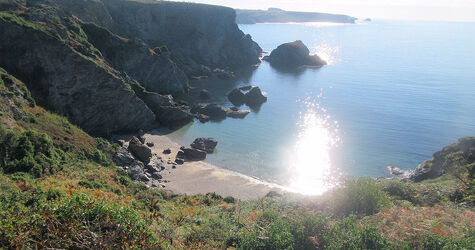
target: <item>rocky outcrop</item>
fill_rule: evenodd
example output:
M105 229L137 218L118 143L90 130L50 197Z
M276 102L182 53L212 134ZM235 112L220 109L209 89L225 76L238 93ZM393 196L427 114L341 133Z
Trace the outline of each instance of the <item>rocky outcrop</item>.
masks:
M215 120L222 120L226 118L226 108L220 105L216 104L197 104L192 108L190 112L193 114L202 115L208 116L210 119Z
M128 146L128 150L136 157L142 162L145 164L149 164L151 157L152 159L152 154L151 149L142 143L137 137L133 137Z
M214 138L197 138L190 144L191 148L200 150L204 151L208 153L212 153L216 147L218 143L218 141Z
M162 95L152 92L145 90L142 86L137 83L131 85L135 92L147 105L153 112L156 116L158 122L162 125L172 129L185 125L193 120L193 115L188 112L188 106L176 103L171 95Z
M427 160L419 165L410 176L410 179L417 182L422 180L436 178L456 168L466 166L475 163L475 137L466 137L458 140L458 142L445 147L440 151L434 153L433 158Z
M227 96L230 102L237 106L239 106L245 103L246 97L245 99L245 94L238 88L236 88L229 92Z
M227 116L228 117L242 119L246 117L250 112L250 110L240 110L234 107L235 108L232 108L228 109L226 114Z
M177 154L177 158L182 158L189 161L198 161L206 159L206 151L201 150L192 148L182 147L180 152L184 152L179 156Z
M268 61L273 66L279 68L295 68L305 66L319 67L328 64L317 55L311 55L309 50L302 41L298 40L296 41L282 44L272 51L270 55L263 58L263 59Z
M0 64L11 73L25 82L38 103L59 113L67 115L73 122L85 130L97 134L105 134L123 131L135 131L141 128L150 128L154 125L155 116L145 103L135 95L124 78L108 65L94 59L86 47L77 46L85 50L84 54L72 47L57 34L35 24L9 14L0 16L0 32L3 36L0 40Z
M229 75L232 69L258 63L261 49L249 36L242 33L234 22L236 12L229 8L199 4L150 1L104 0L77 0L73 1L53 0L19 1L0 4L0 31L2 35L0 42L0 66L26 83L36 101L42 106L69 117L71 121L92 134L100 135L149 129L158 125L157 121L166 126L175 127L188 123L192 118L186 105L178 105L172 101L169 105L156 105L161 97L149 93L181 95L188 92L188 76L212 74L212 69L226 69L221 73ZM139 96L129 87L137 84L143 86L148 92L147 97Z
M260 106L263 103L267 101L267 97L263 95L263 94L259 87L255 86L245 86L243 87L234 89L228 94L228 98L231 102L234 105L239 106L245 103L247 105L252 108Z

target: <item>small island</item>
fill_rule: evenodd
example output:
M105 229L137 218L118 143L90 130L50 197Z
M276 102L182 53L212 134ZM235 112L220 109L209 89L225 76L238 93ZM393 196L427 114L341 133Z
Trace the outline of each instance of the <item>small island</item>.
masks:
M269 62L273 66L279 68L283 68L290 69L288 68L309 67L320 67L328 64L317 55L310 55L310 52L308 48L300 39L296 41L282 44L272 51L270 55L263 58L265 60Z

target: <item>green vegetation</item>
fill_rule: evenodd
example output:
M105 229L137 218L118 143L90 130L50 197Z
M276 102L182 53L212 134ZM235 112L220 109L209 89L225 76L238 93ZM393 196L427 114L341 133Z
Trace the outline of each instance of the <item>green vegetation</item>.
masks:
M102 139L93 138L77 127L69 123L67 119L25 102L9 129L0 125L0 248L108 248L197 249L229 248L242 249L475 249L475 214L470 198L473 194L473 154L452 152L447 156L450 173L438 178L417 183L394 180L375 180L368 178L348 179L339 187L319 197L311 198L290 194L264 198L253 201L241 201L213 193L191 196L170 194L161 190L148 188L130 179L125 171L113 165L111 159L117 150L117 145L113 145ZM6 95L7 88L0 87L0 97ZM23 96L11 95L8 100L19 100ZM0 119L0 124L5 124L7 120ZM1 69L1 74L8 74Z
M5 12L0 12L0 20L7 22L14 23L18 25L36 30L40 31L45 34L55 39L62 40L59 35L55 34L51 31L45 27L40 25L39 24L28 21L21 17L17 16L17 15Z

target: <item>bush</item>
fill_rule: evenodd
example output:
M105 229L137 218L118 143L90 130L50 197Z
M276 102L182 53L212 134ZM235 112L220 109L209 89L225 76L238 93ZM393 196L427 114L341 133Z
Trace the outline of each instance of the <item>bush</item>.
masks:
M354 179L345 180L344 186L333 191L330 195L330 200L332 211L338 215L348 215L352 214L359 215L371 215L379 212L382 207L389 205L389 200L386 194L378 183L370 178L358 178Z
M323 241L324 249L340 249L344 250L349 249L392 249L393 247L390 242L383 237L376 228L370 227L359 227L356 223L355 217L349 217L342 220L334 226L331 229L328 233L323 236Z
M474 232L470 232L472 233L466 238L445 237L440 235L430 234L424 235L422 239L422 249L429 250L436 250L440 249L447 250L454 250L458 249L459 250L474 249L475 243L475 239Z
M4 130L0 130L0 165L5 173L28 172L34 176L39 177L46 171L54 171L54 169L58 167L59 160L58 153L55 149L51 138L44 133L40 133L30 130L24 132L16 131L8 131Z
M412 185L411 185L399 180L391 180L389 181L383 182L382 186L382 190L388 193L391 198L398 200L404 200L409 201L413 203L417 201L416 200L415 198L417 194L417 192Z

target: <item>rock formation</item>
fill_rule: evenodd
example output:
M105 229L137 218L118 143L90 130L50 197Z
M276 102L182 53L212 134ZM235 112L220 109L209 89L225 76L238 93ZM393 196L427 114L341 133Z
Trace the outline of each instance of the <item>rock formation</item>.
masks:
M263 95L263 94L259 87L255 86L245 86L243 87L234 89L228 94L228 98L231 102L234 105L239 106L245 103L247 105L252 108L260 106L263 103L267 101L267 97Z
M328 64L317 55L310 55L310 51L302 41L298 40L296 41L282 44L273 50L269 56L264 57L264 60L267 60L272 66L280 68L295 68L303 66L309 66L318 67Z
M35 100L42 106L69 117L71 121L90 133L97 135L107 135L112 133L129 132L155 127L159 124L170 127L182 126L194 118L187 112L188 106L175 103L174 99L162 95L168 94L179 95L186 94L188 90L188 78L194 75L207 75L217 68L232 69L258 63L261 49L249 36L242 33L234 21L236 12L229 8L198 4L150 1L106 0L77 0L73 1L54 0L10 1L0 4L0 32L3 36L0 40L0 66L27 84Z
M208 153L212 153L216 147L218 143L218 141L214 138L197 138L190 144L191 148L200 150L205 151Z
M453 168L460 167L459 165L469 165L475 163L475 137L467 137L461 138L458 142L445 147L440 151L434 153L433 158L425 161L418 166L410 176L410 179L414 181L423 181L421 180L436 178L452 170Z

